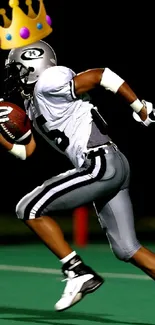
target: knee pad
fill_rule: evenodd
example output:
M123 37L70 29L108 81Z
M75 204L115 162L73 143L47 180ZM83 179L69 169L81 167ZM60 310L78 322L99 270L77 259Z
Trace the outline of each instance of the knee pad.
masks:
M127 262L128 262L129 259L139 250L141 246L137 239L131 243L127 240L123 239L117 239L117 242L111 235L107 234L107 237L110 244L110 247L115 256L120 260Z

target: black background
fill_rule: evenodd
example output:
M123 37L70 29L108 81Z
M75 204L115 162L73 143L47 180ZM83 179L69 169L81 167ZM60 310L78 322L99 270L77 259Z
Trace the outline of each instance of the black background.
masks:
M67 66L78 72L91 68L108 66L126 80L140 98L155 102L155 86L154 77L155 73L154 54L154 20L152 14L154 9L145 5L137 8L130 2L117 3L97 1L91 3L86 1L62 1L58 0L54 2L45 0L44 2L48 13L52 19L53 33L48 36L45 40L53 47L57 55L58 64ZM135 212L137 218L143 215L154 215L154 183L155 179L154 172L155 161L154 154L154 142L155 126L152 125L148 128L141 126L133 120L131 110L121 98L100 88L92 92L93 99L94 103L98 105L100 112L108 122L110 134L113 140L127 156L131 167L131 183L130 190ZM0 156L1 161L0 174L1 202L1 211L13 211L18 200L24 194L33 189L35 185L40 185L43 180L65 170L71 166L68 161L53 150L38 137L38 147L35 153L26 161L19 161L1 149ZM0 95L2 95L3 89L3 70L5 58L7 57L8 51L0 50ZM0 0L1 6L6 8L6 0ZM38 9L38 1L33 0L34 8ZM20 1L21 7L25 10L25 6L24 1ZM8 14L11 18L11 12L8 6Z

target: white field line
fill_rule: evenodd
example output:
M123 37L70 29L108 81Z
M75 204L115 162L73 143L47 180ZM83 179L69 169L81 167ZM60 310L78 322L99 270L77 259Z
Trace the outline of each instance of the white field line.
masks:
M0 271L20 272L29 273L48 274L57 275L62 275L61 270L52 268L44 268L27 266L13 265L7 265L3 264L5 265L0 265ZM149 276L145 275L132 274L118 273L108 273L110 272L105 273L99 272L100 275L106 278L123 279L143 280L152 280Z

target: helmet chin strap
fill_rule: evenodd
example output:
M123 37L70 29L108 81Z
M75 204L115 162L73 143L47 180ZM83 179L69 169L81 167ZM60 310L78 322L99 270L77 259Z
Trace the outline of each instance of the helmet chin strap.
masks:
M27 100L31 99L32 95L29 93L25 93L24 89L23 91L22 89L21 94L22 98L25 100L26 99Z
M23 84L23 88L20 93L21 93L21 95L23 99L27 99L28 100L32 98L33 94L33 90L36 82L32 84Z

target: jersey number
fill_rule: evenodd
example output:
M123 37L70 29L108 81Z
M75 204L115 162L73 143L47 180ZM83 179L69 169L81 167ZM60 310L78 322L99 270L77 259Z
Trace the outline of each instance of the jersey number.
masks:
M65 151L69 144L69 140L65 133L60 131L61 130L56 129L54 130L46 131L43 126L47 122L43 115L41 115L36 118L36 121L39 128L42 132L44 134L51 140L55 142L56 146L62 151Z

